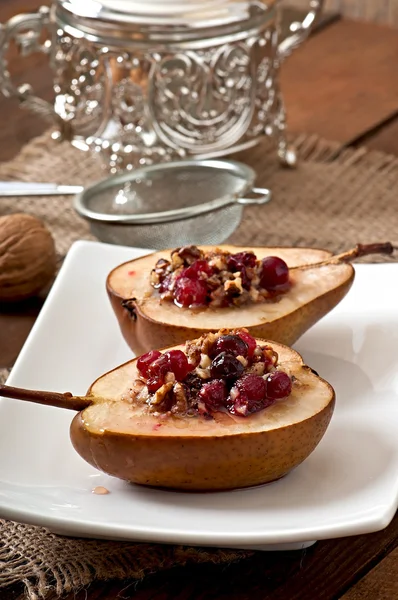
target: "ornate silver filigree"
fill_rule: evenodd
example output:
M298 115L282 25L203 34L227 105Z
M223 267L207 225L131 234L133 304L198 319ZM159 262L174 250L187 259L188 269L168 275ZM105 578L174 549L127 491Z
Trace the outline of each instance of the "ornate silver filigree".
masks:
M122 49L120 40L93 35L78 31L79 21L75 19L73 29L61 21L58 13L42 8L36 13L14 17L0 29L0 87L4 94L17 96L22 104L52 119L57 125L59 139L68 139L80 147L92 148L103 155L112 171L188 156L209 157L228 153L254 144L263 134L275 140L280 158L286 164L295 164L295 153L286 145L285 114L278 78L281 61L308 35L309 29L321 7L323 1L311 0L311 10L302 24L294 24L292 35L280 45L278 38L277 20L262 3L263 17L240 30L232 25L229 34L209 39L201 46L199 40L157 44L151 44L150 30L145 43L126 41ZM51 105L35 97L30 86L14 86L7 70L6 53L10 40L15 40L22 55L35 51L48 52L54 72L55 102ZM41 39L43 27L49 31L49 38L43 43ZM254 2L258 15L259 5Z
M56 113L62 121L71 125L74 136L84 140L89 136L97 136L101 134L106 125L107 111L107 96L104 92L106 79L105 68L101 56L101 49L94 48L85 41L78 40L62 33L59 29L57 42L54 46L55 51L52 55L52 64L54 72L54 83L55 99L54 108Z
M253 80L253 64L250 58L250 47L242 43L212 48L204 52L190 52L160 59L154 66L149 83L148 105L155 130L159 138L170 147L198 154L221 151L231 147L245 134L253 112L253 92L255 84Z

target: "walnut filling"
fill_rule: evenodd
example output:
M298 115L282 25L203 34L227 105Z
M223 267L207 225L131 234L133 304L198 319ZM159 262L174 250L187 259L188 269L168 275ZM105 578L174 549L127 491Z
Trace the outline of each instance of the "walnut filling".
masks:
M278 355L270 346L257 344L255 339L245 329L235 330L223 329L216 333L207 333L195 340L186 342L184 351L176 349L165 352L151 351L137 359L137 369L140 377L133 381L127 399L134 404L147 406L149 411L157 416L164 415L193 416L202 415L211 419L214 412L221 411L244 417L264 409L279 399L288 396L291 391L292 379L278 367Z
M173 250L169 260L162 258L158 261L151 273L151 285L159 291L160 297L164 300L174 301L178 306L204 306L219 307L235 305L239 306L251 303L260 303L272 300L279 294L286 292L290 287L288 267L285 262L277 257L268 257L260 261L251 250L234 254L215 247L213 251L205 252L195 246L187 246Z

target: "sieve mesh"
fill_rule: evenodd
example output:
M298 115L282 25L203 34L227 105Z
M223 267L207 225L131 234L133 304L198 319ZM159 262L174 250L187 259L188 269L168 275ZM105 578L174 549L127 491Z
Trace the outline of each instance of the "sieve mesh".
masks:
M192 244L218 244L224 241L232 234L239 224L242 216L242 205L234 204L215 211L183 220L151 225L111 225L93 221L90 223L92 232L97 237L103 241L108 243L128 245L140 247L148 247L156 249Z
M94 212L110 215L135 215L149 213L165 212L190 206L196 206L213 201L226 196L236 197L243 194L248 185L247 178L243 177L241 173L236 173L227 168L217 168L203 164L199 164L192 161L192 165L176 166L169 170L161 166L156 170L142 171L139 177L133 173L127 181L115 179L106 181L99 184L85 193L85 204L88 209Z

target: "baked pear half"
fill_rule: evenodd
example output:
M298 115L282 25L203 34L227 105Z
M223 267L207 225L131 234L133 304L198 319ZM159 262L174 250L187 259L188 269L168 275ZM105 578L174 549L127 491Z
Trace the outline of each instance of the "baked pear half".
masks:
M251 337L246 330L223 331L206 335L185 345L150 352L99 377L90 387L86 396L27 390L0 385L0 395L71 409L78 411L71 424L70 437L75 449L83 459L96 468L112 476L138 484L181 490L208 491L239 488L272 482L284 476L301 463L313 452L327 429L334 409L335 395L332 386L305 364L298 353L286 346Z
M149 412L146 406L135 406L127 400L132 382L138 377L137 360L131 361L99 378L89 389L88 395L102 398L75 416L70 431L73 447L91 465L113 476L139 484L182 490L223 490L263 484L281 478L305 460L313 451L325 433L334 409L335 395L331 386L308 367L297 352L283 345L256 340L271 346L278 353L280 366L293 380L290 395L249 416L232 415L228 412L213 412L210 418L208 414L184 416Z
M274 289L260 302L253 302L250 297L247 302L239 304L236 300L228 305L220 306L179 306L174 302L164 298L153 285L153 274L155 267L163 261L170 261L171 249L160 251L122 264L111 271L106 282L107 291L122 333L128 345L137 355L154 348L182 343L187 339L193 339L208 331L216 331L222 327L244 327L255 337L275 340L291 346L300 336L336 306L348 292L354 280L354 269L351 264L341 262L325 264L310 269L305 266L327 262L333 255L328 251L310 248L292 248L260 247L252 248L222 245L216 248L221 252L233 254L254 253L259 262L269 256L278 257L289 266L289 287L281 285L281 293ZM203 253L213 252L215 247L199 247Z

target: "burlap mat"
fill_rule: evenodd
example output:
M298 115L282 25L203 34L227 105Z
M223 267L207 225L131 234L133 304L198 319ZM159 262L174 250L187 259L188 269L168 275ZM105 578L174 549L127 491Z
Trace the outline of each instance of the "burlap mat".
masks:
M301 157L300 167L294 171L280 168L274 150L264 143L235 157L253 166L258 174L256 185L271 187L274 197L271 203L262 207L247 207L241 225L229 240L243 244L316 246L336 251L346 249L360 241L369 243L386 239L396 243L398 236L396 225L396 191L398 187L398 158L377 152L368 152L364 149L342 149L338 143L326 142L315 137L300 136L295 141ZM47 181L84 185L107 176L98 157L77 150L65 144L55 145L47 134L27 145L13 161L0 166L0 180ZM74 213L69 196L27 198L0 198L0 215L20 211L31 213L45 221L55 237L58 252L63 257L72 243L79 239L92 239L88 225Z
M273 151L265 144L236 157L252 165L258 173L257 185L271 187L274 197L270 204L261 208L247 207L244 219L230 241L244 244L317 246L335 251L346 249L360 242L388 241L398 243L397 220L398 158L362 149L342 149L338 144L323 141L313 137L301 136L295 140L301 159L298 169L290 171L280 168ZM245 557L250 553L229 550L197 549L170 546L68 539L56 536L41 528L0 521L0 587L23 581L29 599L45 598L53 589L60 595L68 591L75 591L95 580L141 578L147 573L172 566L196 562L226 563ZM12 162L0 166L0 179L86 184L104 177L105 173L96 157L79 152L66 145L54 145L47 134L31 142ZM90 239L89 227L74 214L69 197L0 199L0 214L24 211L35 215L47 223L55 238L58 252L61 259L76 239ZM4 379L8 373L3 368L0 375Z

